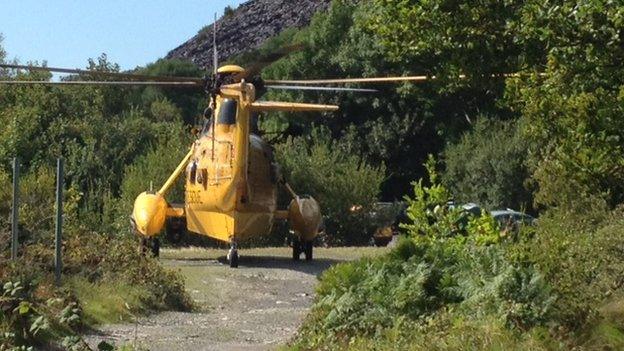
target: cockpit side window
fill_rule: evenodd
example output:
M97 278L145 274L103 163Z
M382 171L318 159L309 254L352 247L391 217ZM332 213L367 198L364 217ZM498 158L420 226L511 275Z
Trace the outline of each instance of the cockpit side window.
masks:
M217 118L217 124L231 125L236 124L237 105L237 101L232 99L224 99L221 104Z

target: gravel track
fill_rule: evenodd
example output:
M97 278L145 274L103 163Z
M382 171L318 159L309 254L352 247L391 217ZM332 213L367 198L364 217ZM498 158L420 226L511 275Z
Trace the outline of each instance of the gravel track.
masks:
M86 338L89 344L95 346L103 340L119 345L135 345L140 349L156 351L197 350L272 350L287 343L295 334L313 302L315 285L319 274L332 265L344 259L356 258L374 251L368 248L351 250L345 249L321 249L319 257L311 262L294 262L289 258L290 250L286 248L272 249L241 250L240 265L239 269L231 269L224 261L224 257L215 257L215 250L165 250L162 261L165 266L178 270L185 276L187 289L198 307L195 312L164 312L141 318L134 324L111 325L103 326Z

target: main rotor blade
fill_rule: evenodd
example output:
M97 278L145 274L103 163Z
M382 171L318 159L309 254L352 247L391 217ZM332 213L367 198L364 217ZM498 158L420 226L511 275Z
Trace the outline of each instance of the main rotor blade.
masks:
M352 88L330 87L308 86L301 86L279 85L266 85L265 88L270 89L294 90L317 91L326 91L349 92L361 92L374 93L379 91L375 89Z
M184 77L156 76L150 76L146 75L111 72L105 72L88 70L51 67L32 66L8 64L0 64L0 68L9 69L20 69L32 71L38 71L88 75L97 76L106 76L114 78L127 79L131 79L147 81L181 82L191 82L202 83L202 78Z
M263 80L267 84L284 84L307 85L341 84L358 83L389 83L412 82L422 82L439 79L434 75L430 76L422 75L420 76L385 77L361 78L331 79L309 80ZM491 78L507 78L520 77L521 73L501 73L499 74L492 74L488 76ZM468 77L464 74L456 76L456 79L465 79ZM538 73L539 76L545 76L545 73Z
M421 82L436 79L436 76L407 76L403 77L387 77L365 78L330 79L312 80L265 80L265 83L270 84L294 84L307 85L330 84L338 84L361 83L385 83L408 82ZM466 77L464 76L459 78Z
M192 88L201 88L203 85L193 82L155 82L133 81L53 81L55 82L47 81L0 81L0 85L40 85L79 86L90 86L94 85L107 86L154 86L169 87Z

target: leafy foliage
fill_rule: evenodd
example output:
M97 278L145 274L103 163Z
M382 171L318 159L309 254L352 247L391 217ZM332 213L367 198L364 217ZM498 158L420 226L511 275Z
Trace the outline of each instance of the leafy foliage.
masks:
M182 123L193 124L203 102L203 95L157 88L84 87L73 88L66 87L22 86L0 91L0 122L6 126L0 133L0 164L8 171L9 160L17 155L21 160L24 173L54 164L55 158L61 156L66 159L66 183L82 193L81 207L89 214L89 221L97 226L101 221L98 215L102 210L106 197L118 197L125 168L154 147L170 140L183 140L176 135L183 131ZM197 76L201 74L198 68L187 62L162 60L141 69L137 72L148 75L177 76ZM109 62L105 54L94 60L89 60L88 69L97 72L115 72L119 70L118 65ZM36 79L49 79L50 75L39 73L25 73L8 70L8 78L21 80ZM71 76L64 79L104 79L96 76Z
M82 303L91 303L80 290L69 290L76 278L89 283L90 294L99 290L108 292L107 299L116 296L137 312L150 310L167 309L188 310L191 306L190 297L185 293L183 279L174 272L164 269L156 260L144 257L137 251L134 240L124 240L97 233L69 233L64 245L63 287L57 289L53 284L53 250L49 244L31 244L20 256L19 262L2 264L0 280L4 285L5 294L0 298L0 335L5 335L0 344L4 347L36 345L51 349L61 341L65 348L87 349L79 336L85 324L90 325L101 319L91 307L83 311ZM127 292L126 286L132 286L140 298L135 298L131 295L121 295ZM112 305L106 308L116 311ZM128 312L118 311L123 315Z
M147 88L134 91L138 94L131 99L138 105L143 106L144 110L153 112L154 108L153 104L165 100L170 101L180 113L183 122L187 125L197 124L197 114L205 108L206 101L202 92L183 90L172 88L146 87ZM162 59L137 70L137 73L152 76L194 77L199 78L203 76L204 72L195 65L190 62L181 60L166 60ZM152 117L159 117L157 116L152 113ZM176 116L175 121L179 121Z
M514 80L509 84L508 93L514 106L523 116L523 131L531 144L530 165L539 188L535 201L548 206L575 207L578 199L598 193L611 207L622 202L622 134L621 117L623 104L622 83L623 70L619 63L624 56L621 29L624 13L621 6L609 1L595 1L587 2L565 1L559 7L537 2L523 7L521 13L523 20L518 39L524 42L539 42L546 50L545 77L535 75L522 81Z
M0 349L27 349L32 345L41 349L59 348L75 350L88 349L79 335L84 325L95 322L91 309L84 311L81 306L84 301L74 295L68 283L60 289L52 285L53 257L52 244L55 172L51 166L56 156L63 155L68 162L67 189L64 195L64 278L87 280L96 291L102 286L120 287L132 286L141 298L127 301L140 311L159 309L189 309L190 302L181 279L177 274L163 269L157 261L140 256L134 240L100 232L103 222L101 209L106 199L118 192L124 167L152 145L182 133L180 111L167 100L158 101L151 114L160 119L153 123L142 111L128 107L123 92L103 88L78 90L36 87L1 90L0 115L7 128L2 129L0 184L0 199L2 251L0 255L0 280L6 288L0 303ZM11 200L11 180L8 172L9 159L16 155L20 157L23 175L20 180L20 259L16 262L8 262L9 227L7 221ZM105 71L118 69L102 57L97 61L90 62L91 69ZM32 75L10 72L10 79L48 79L50 76ZM113 296L124 293L124 289L103 289Z
M624 268L619 258L624 247L620 233L624 225L620 210L612 213L604 212L598 217L592 214L586 214L583 221L579 215L572 217L564 212L553 213L542 217L534 236L529 240L524 240L512 253L521 262L534 262L540 269L558 297L556 307L557 319L569 328L576 330L601 319L599 308L604 300L619 290L624 282L622 279Z
M1 44L4 38L2 34L0 32L0 63L3 63L6 57L6 52L2 46Z
M513 123L493 120L482 117L477 120L472 130L464 135L458 143L449 145L444 149L444 154L446 169L443 175L444 182L460 203L475 202L488 209L507 208L530 209L532 204L531 193L526 189L525 184L528 180L529 176L527 168L524 162L527 151L527 144L520 135Z
M379 37L388 55L394 60L403 60L407 57L413 59L415 63L425 64L424 68L454 80L458 73L466 73L470 78L486 84L490 73L515 72L519 66L539 63L541 51L537 48L529 47L528 43L519 43L516 37L516 27L522 19L520 10L525 2L512 0L503 2L489 0L479 1L459 1L437 0L425 2L413 1L396 2L379 0L373 4L375 14L367 24Z
M3 293L0 297L0 348L4 350L32 350L34 345L38 349L46 349L58 347L55 340L60 339L65 350L90 350L89 346L78 334L83 327L80 307L70 298L63 298L56 295L44 298L39 286L16 280L3 283Z
M443 209L448 198L449 191L439 182L431 158L427 165L432 185L424 187L422 179L414 184L414 199L408 199L410 224L406 226L409 238L404 239L389 255L375 259L367 259L334 267L323 274L317 291L318 299L305 325L299 346L306 349L313 349L336 345L348 345L358 337L379 338L389 331L406 325L415 326L422 332L445 311L465 319L494 318L510 329L525 330L546 324L550 319L555 299L545 279L531 263L520 265L507 258L505 246L500 242L498 228L491 217L485 213L481 216L468 215L456 208ZM463 214L469 217L468 224L460 230L457 223Z
M504 250L496 246L478 246L468 245L459 250L439 243L426 243L422 242L410 249L399 246L392 255L376 260L366 260L354 263L342 264L332 268L323 275L318 290L319 297L304 327L299 346L305 349L321 348L330 345L347 345L358 337L367 336L375 340L381 339L392 330L410 330L402 328L413 328L420 336L412 335L412 340L424 337L434 323L438 323L446 311L452 311L455 319L469 320L474 322L490 318L500 321L502 326L525 330L545 323L552 311L553 298L542 276L533 269L510 264L504 257ZM414 254L405 260L398 251L415 250ZM401 245L415 245L410 240Z
M336 103L342 108L331 117L323 119L322 123L328 126L333 137L343 139L351 152L360 153L374 165L383 163L391 171L382 188L383 196L386 200L400 199L410 188L409 183L425 174L422 166L428 154L440 152L446 140L455 138L469 126L465 116L474 117L478 111L506 114L493 103L494 98L503 94L501 81L484 84L462 84L458 87L456 79L423 84L378 85L379 93L367 95L348 93L331 94L306 92L271 92L268 97L276 99ZM328 12L315 17L310 27L294 35L291 41L305 43L304 51L292 54L268 68L264 74L265 78L359 77L404 75L435 74L440 72L427 70L445 57L405 57L400 60L392 60L376 30L369 24L377 19L381 8L396 6L392 1L383 5L371 1L361 2L341 0L333 2ZM271 123L268 132L296 136L309 134L310 126L301 119L288 115L269 116L278 122ZM421 33L424 28L418 28L413 33ZM436 46L437 42L433 41L429 45Z
M416 238L434 238L440 235L450 236L457 234L458 228L456 226L460 218L462 212L458 209L449 209L448 204L451 199L450 192L442 185L436 182L438 176L435 170L435 159L430 155L426 166L431 184L430 186L423 185L423 178L414 183L414 199L407 198L408 207L407 215L411 222L403 226L410 234Z

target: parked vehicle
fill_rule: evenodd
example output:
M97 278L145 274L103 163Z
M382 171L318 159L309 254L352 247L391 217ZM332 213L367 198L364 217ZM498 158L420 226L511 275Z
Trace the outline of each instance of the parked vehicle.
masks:
M504 210L495 210L490 212L491 216L498 222L501 233L506 233L508 232L517 233L522 226L529 225L531 226L535 224L536 220L535 218L527 214L513 210L508 208Z

